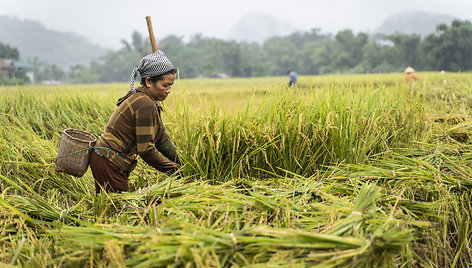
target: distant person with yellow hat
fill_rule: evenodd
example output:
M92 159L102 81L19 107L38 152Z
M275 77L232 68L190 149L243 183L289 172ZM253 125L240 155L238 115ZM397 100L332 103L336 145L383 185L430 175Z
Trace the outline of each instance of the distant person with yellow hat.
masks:
M419 78L415 75L415 71L412 67L408 66L405 70L405 78L408 83L415 83Z

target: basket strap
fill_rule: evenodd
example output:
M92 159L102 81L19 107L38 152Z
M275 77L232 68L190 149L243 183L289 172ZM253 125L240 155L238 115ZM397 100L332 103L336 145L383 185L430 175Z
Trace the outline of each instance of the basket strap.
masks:
M86 148L82 149L65 155L59 156L56 158L55 162L57 165L57 160L61 158L76 154L87 150L96 149L105 149L107 150L107 154L106 156L108 159L110 151L111 152L115 152L118 156L118 154L124 154L120 152L110 148L106 147L101 147L89 146L91 145L90 143L88 148Z

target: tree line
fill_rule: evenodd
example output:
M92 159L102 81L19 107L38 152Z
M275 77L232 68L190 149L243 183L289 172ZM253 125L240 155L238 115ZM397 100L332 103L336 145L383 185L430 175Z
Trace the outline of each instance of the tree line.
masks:
M211 77L219 77L223 75L234 77L252 77L286 75L287 69L295 69L299 74L308 75L343 73L383 73L403 71L406 66L413 66L416 70L426 71L443 70L456 72L472 70L472 25L470 21L454 20L450 25L442 24L438 25L435 32L423 38L419 35L396 34L383 36L358 33L348 30L340 31L334 35L321 33L320 28L305 32L298 32L282 37L271 37L261 44L235 41L206 37L200 34L195 35L185 42L183 37L171 35L161 40L158 45L179 69L180 78ZM87 65L74 65L66 73L55 66L40 65L37 60L33 62L37 68L36 72L44 79L66 80L75 83L116 82L129 80L130 73L144 55L150 53L149 40L138 32L134 32L129 40L122 40L122 47L115 51L109 51L103 56Z

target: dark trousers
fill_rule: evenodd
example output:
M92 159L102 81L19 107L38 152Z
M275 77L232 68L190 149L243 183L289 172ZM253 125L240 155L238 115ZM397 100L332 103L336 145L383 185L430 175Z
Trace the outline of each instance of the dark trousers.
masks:
M103 189L107 192L118 192L116 193L127 191L129 190L128 180L130 173L126 172L122 172L119 168L108 160L105 156L101 156L96 153L95 150L92 150L90 158L90 167L93 175L95 179L95 185L96 193L98 193Z

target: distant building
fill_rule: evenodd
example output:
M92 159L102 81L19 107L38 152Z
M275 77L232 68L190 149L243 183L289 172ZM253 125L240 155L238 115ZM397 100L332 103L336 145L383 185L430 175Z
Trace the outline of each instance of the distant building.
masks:
M14 59L0 59L0 74L3 75L8 75L15 71L19 71L22 70L28 78L31 83L34 83L34 66L31 64L27 62L19 61L14 61Z
M13 64L12 64L15 70L22 70L24 71L26 76L31 81L29 82L33 83L35 82L34 71L34 66L30 63L22 61L14 61Z
M13 59L0 59L0 74L4 75L8 75L14 68L12 65Z
M377 38L379 39L376 39L376 43L378 46L387 47L395 47L394 42L393 42L390 40L381 38Z
M62 85L62 81L54 80L44 80L40 82L42 83L40 84L45 85Z
M218 79L227 78L231 77L228 74L224 73L215 73L211 75L210 78L216 78Z

